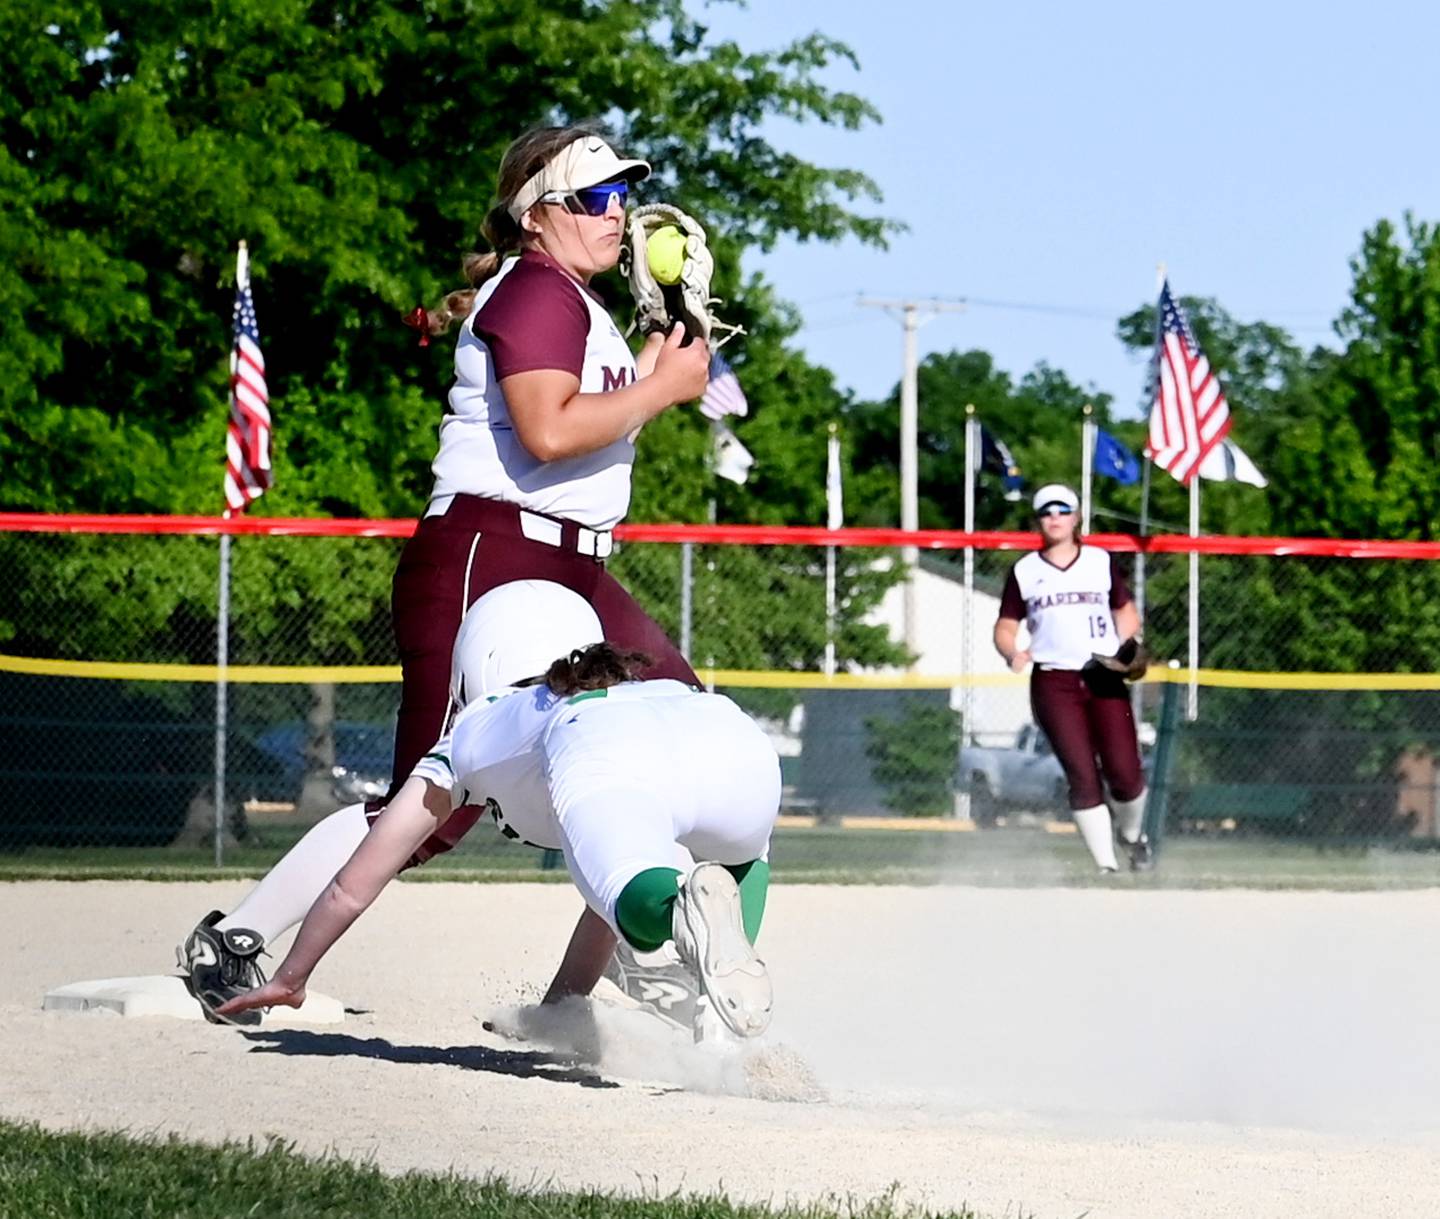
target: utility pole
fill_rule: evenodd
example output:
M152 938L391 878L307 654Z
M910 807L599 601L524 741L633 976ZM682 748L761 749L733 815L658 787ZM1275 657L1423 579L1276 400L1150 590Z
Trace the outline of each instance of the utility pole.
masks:
M903 358L900 403L900 434L901 530L914 532L918 527L918 380L917 375L918 363L916 333L921 325L943 312L962 312L967 308L964 301L932 298L910 299L886 299L859 297L859 306L880 308L901 318L903 330ZM917 643L914 572L918 559L918 549L911 546L902 548L902 560L906 568L903 609L905 645L914 655Z

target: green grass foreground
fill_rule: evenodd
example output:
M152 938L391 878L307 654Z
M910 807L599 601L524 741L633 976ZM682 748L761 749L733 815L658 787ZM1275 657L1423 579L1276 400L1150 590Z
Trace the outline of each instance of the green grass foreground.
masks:
M585 1219L980 1219L969 1209L939 1212L897 1205L890 1197L866 1202L847 1199L778 1208L733 1204L722 1197L685 1196L633 1197L604 1193L515 1188L499 1180L473 1180L453 1174L410 1173L389 1177L372 1165L300 1156L288 1144L204 1146L172 1137L135 1139L121 1134L50 1133L34 1125L0 1121L0 1216L30 1219L114 1219L118 1216L185 1216L189 1219L313 1219L318 1216L377 1217L409 1216L415 1219L533 1219L538 1216Z
M1264 889L1380 890L1440 887L1440 850L1373 846L1319 846L1292 840L1229 836L1177 836L1165 842L1157 871L1148 875L1098 876L1076 835L1015 828L956 833L927 829L891 830L818 826L776 829L771 855L776 883L877 884L955 884L998 887L1081 887L1163 889L1253 888ZM262 876L304 831L298 826L285 832L270 828L226 849L224 869L215 869L209 846L142 848L33 848L0 853L0 880L82 879L207 880ZM457 849L405 874L406 881L569 882L563 865L542 871L542 852L504 841L490 826L481 825Z

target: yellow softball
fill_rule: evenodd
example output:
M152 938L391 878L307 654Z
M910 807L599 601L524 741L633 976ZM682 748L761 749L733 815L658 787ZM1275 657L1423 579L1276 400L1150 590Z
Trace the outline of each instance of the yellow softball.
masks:
M678 283L682 275L685 256L685 236L677 226L667 225L657 229L649 237L647 243L647 260L650 271L659 283L669 285Z

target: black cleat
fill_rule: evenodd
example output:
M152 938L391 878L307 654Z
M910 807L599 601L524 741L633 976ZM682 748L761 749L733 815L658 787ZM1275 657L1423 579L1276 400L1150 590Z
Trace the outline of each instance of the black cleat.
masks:
M1131 870L1135 872L1148 872L1153 870L1155 866L1155 857L1153 849L1147 837L1143 836L1134 843L1127 845L1129 850Z
M243 928L215 929L215 924L224 917L221 911L212 911L193 930L176 954L188 989L200 1004L206 1019L212 1023L257 1026L261 1023L262 1011L254 1009L229 1017L216 1016L214 1009L240 994L264 985L267 980L256 959L264 949L264 939L256 932Z

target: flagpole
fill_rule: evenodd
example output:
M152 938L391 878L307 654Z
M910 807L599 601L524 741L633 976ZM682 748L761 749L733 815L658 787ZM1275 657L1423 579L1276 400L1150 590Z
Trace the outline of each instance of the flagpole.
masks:
M219 542L218 608L217 613L217 663L214 762L214 803L213 850L214 866L223 867L223 850L228 692L228 625L230 594L230 562L231 536L227 533L221 535ZM231 515L228 510L224 514L227 519Z
M964 681L962 699L964 719L963 728L966 740L974 741L972 714L973 710L974 630L974 546L967 543L963 550L962 676ZM966 404L965 458L964 530L968 534L973 534L975 527L975 500L977 459L980 446L978 433L980 426L973 404Z
M1145 618L1146 594L1146 553L1143 545L1137 552L1135 561L1136 607L1143 629ZM1148 515L1152 461L1147 458L1142 466L1142 496L1140 512L1139 535L1142 541L1148 536Z
M1149 411L1153 417L1156 394L1158 390L1158 369L1162 324L1158 301L1165 281L1166 267L1164 261L1157 263L1157 304L1153 337ZM1137 553L1135 566L1136 586L1136 607L1143 631L1145 620L1147 564L1147 557L1143 547ZM1147 451L1142 473L1142 496L1140 514L1139 535L1142 540L1148 536L1148 515L1153 457ZM1146 450L1150 448L1148 436Z
M713 611L714 591L716 582L713 576L716 566L714 558L714 549L712 546L708 552L709 556L706 561L707 581L707 620L713 621L714 617ZM716 661L713 651L706 656L706 689L713 694L715 688L714 671ZM712 525L717 524L718 514L718 498L712 493L708 502L707 517L708 523Z
M1091 530L1093 483L1093 461L1095 438L1095 425L1092 418L1093 409L1091 403L1085 403L1083 410L1082 433L1081 510L1081 535L1088 535Z
M231 536L227 533L220 536L217 606L217 636L216 653L217 663L213 793L214 797L213 850L214 866L223 867L228 715L228 627L230 598ZM248 282L248 243L242 239L237 243L236 286L238 293ZM234 409L234 380L237 370L237 356L232 346L231 361L231 409ZM227 520L232 514L228 504L223 515Z
M973 744L975 740L974 723L974 547L968 541L963 550L963 585L961 670L962 683L962 742ZM975 528L975 507L976 473L980 451L980 426L973 403L967 403L964 453L965 473L964 496L964 531L971 536ZM970 793L968 782L956 795L955 814L958 819L969 821L973 819L970 803Z
M826 546L825 603L826 626L825 635L824 672L827 677L833 676L836 670L835 626L837 602L836 575L836 549L833 544ZM827 472L826 487L827 509L827 529L834 530L843 526L843 511L839 495L839 449L838 426L833 421L829 426L827 446Z
M1189 554L1188 654L1189 674L1187 697L1187 720L1192 723L1198 718L1199 614L1199 585L1198 550L1192 548ZM1199 535L1200 505L1200 479L1197 472L1190 480L1190 509L1189 532L1191 539L1197 539Z
M691 658L693 611L693 542L687 541L681 544L681 593L680 616L680 636L679 645L681 653L688 662Z

